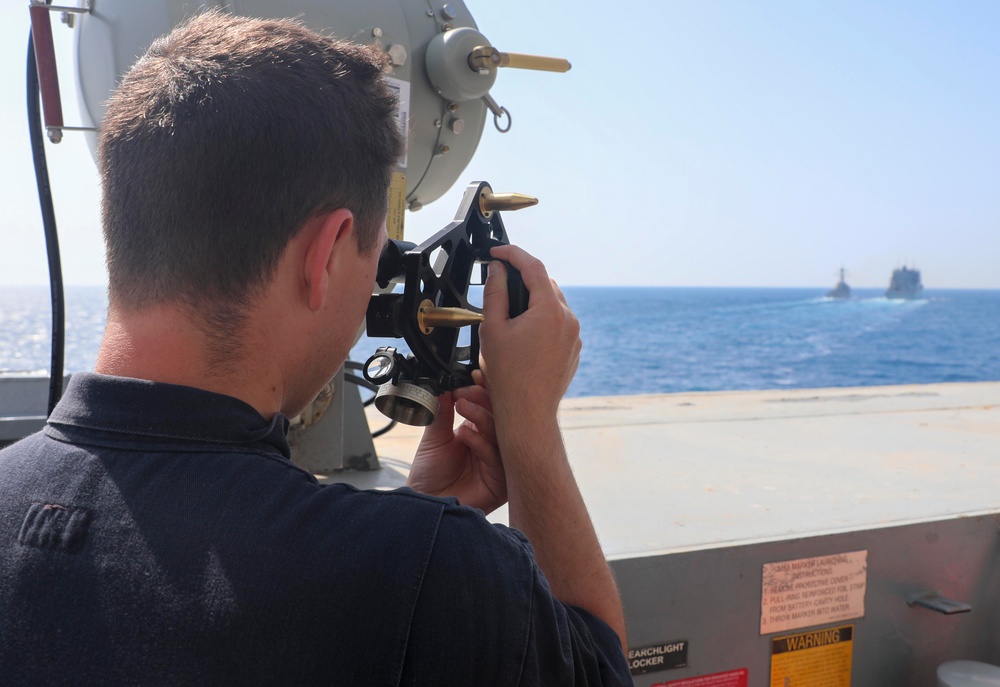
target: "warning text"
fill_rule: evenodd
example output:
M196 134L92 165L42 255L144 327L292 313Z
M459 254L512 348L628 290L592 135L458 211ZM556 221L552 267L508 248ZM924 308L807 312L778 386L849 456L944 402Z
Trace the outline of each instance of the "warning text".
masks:
M867 550L841 554L765 564L763 568L760 634L765 634L860 617L864 616L864 596L866 584Z

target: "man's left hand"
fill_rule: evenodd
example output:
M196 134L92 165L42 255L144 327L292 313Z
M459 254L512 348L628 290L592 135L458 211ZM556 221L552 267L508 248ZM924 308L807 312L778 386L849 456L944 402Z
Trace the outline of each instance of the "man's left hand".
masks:
M492 406L481 371L477 370L473 372L474 385L457 389L440 397L440 408L432 424L427 426L414 458L407 485L418 492L435 496L454 496L463 504L480 509L487 514L506 503L507 497L504 469L497 443ZM456 411L465 419L458 427L454 428L454 415Z

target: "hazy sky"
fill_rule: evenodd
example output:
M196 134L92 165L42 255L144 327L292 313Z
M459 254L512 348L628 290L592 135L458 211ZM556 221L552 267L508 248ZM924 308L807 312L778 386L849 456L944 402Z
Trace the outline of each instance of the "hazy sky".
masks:
M841 265L853 286L886 286L891 270L906 263L922 268L927 288L1000 288L1000 3L903 0L815 2L685 0L610 4L586 1L468 1L481 31L501 50L563 56L573 61L573 71L562 75L502 70L491 94L513 113L513 131L502 136L488 123L477 155L451 193L408 218L407 239L419 241L450 221L467 181L486 179L499 191L517 191L540 196L540 206L504 217L510 237L544 259L560 283L607 285L831 286ZM0 186L3 190L0 283L45 283L48 274L25 120L24 67L28 26L27 2L0 4L0 91ZM103 283L96 170L82 136L70 133L59 146L47 145L67 283ZM70 50L72 31L55 21L67 124L77 122Z

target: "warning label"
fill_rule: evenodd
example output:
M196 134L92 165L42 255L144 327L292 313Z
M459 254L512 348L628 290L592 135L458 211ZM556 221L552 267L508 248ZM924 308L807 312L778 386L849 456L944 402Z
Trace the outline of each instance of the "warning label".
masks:
M867 572L867 550L841 554L765 564L763 568L760 635L863 617Z
M748 672L746 668L726 672L687 678L661 683L656 683L651 687L748 687Z
M685 639L667 643L633 649L629 649L628 659L631 675L638 675L663 670L686 667L688 643Z
M771 676L770 687L785 687L792 684L798 687L850 687L852 660L853 625L838 627L772 639Z

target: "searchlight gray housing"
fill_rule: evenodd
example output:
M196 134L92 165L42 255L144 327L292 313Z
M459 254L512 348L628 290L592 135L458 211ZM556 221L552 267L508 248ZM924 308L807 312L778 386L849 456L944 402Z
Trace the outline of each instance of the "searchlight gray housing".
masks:
M224 3L200 3L171 0L148 1L102 0L77 18L75 48L76 77L84 126L97 127L104 115L105 103L125 71L142 55L152 41L192 15L217 6L235 14L267 18L297 17L315 31L342 39L377 46L388 54L392 69L390 82L400 89L400 118L409 145L400 168L406 175L406 202L412 211L442 196L456 181L475 154L486 120L488 94L496 79L497 69L471 69L467 58L472 49L492 45L480 32L463 1L450 0L446 3L409 0L366 0L362 2L321 2L317 0L234 0ZM92 153L96 154L96 133L86 134Z

